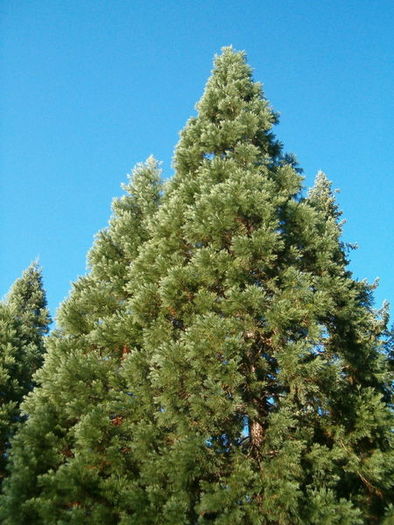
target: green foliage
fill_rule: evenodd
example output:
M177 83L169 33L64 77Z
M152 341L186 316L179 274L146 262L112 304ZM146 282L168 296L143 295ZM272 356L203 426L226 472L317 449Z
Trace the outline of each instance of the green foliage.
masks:
M362 524L390 520L393 479L391 383L384 343L385 319L372 309L371 286L354 280L346 267L345 247L341 242L340 214L329 181L321 172L307 198L302 197L302 180L293 158L285 154L271 131L278 118L262 94L261 85L254 82L244 55L227 48L215 59L215 68L197 107L198 113L184 128L174 158L175 174L162 191L157 163L152 159L137 168L123 198L115 202L110 226L99 235L89 257L91 272L77 282L59 313L59 330L51 336L45 365L36 377L40 385L22 406L30 417L14 440L10 475L2 501L4 524L117 523L124 525L149 525Z
M43 368L34 377L40 386L22 405L29 418L13 441L10 465L13 473L7 484L3 501L5 523L56 523L59 519L81 524L82 517L89 523L113 523L120 514L112 505L120 480L116 469L129 471L132 466L128 451L127 430L121 425L124 412L132 410L137 400L125 392L124 381L118 371L137 339L129 314L127 283L127 273L138 252L139 246L148 238L151 219L161 197L160 172L157 161L150 157L146 163L137 166L129 183L125 185L126 195L113 202L114 213L108 228L99 233L89 256L91 272L77 281L58 314L59 329L52 333L47 342L48 350ZM114 469L114 480L110 475Z
M44 352L44 336L48 331L50 320L48 311L46 307L46 299L42 284L42 277L40 268L34 262L24 273L22 277L15 282L5 301L0 304L0 455L0 478L5 477L5 466L10 440L15 431L17 424L21 421L20 404L23 398L33 387L33 374L41 366Z

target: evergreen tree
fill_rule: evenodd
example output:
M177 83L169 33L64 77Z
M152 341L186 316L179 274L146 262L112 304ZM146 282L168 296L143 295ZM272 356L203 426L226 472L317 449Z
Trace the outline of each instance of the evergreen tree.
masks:
M114 201L112 218L108 228L100 232L89 255L90 273L76 282L70 295L58 313L59 329L53 332L47 343L48 349L44 365L35 378L40 385L22 406L29 418L14 439L10 463L12 474L6 485L2 502L4 522L13 524L30 523L58 523L61 519L81 524L83 520L96 524L116 523L117 510L112 497L113 489L108 479L112 469L116 474L122 466L122 456L128 445L120 426L121 418L119 408L130 396L125 393L118 370L131 348L129 340L119 327L123 318L129 319L127 299L129 294L125 286L128 267L136 256L140 246L149 236L150 221L161 198L160 170L157 161L150 157L146 163L137 166L129 183L123 186L127 194Z
M190 525L199 524L359 524L389 521L394 464L390 446L392 424L390 376L382 338L385 332L386 313L377 314L372 307L372 286L354 280L347 267L346 248L341 241L340 213L327 178L320 173L307 198L302 197L301 177L293 157L284 154L271 129L278 120L251 74L243 54L227 48L218 57L195 116L186 124L175 152L175 174L161 200L155 164L150 164L137 173L150 173L138 191L133 188L91 253L91 273L79 281L59 314L60 330L51 340L45 365L38 377L41 385L23 406L30 418L13 443L12 473L3 498L5 523L58 523Z
M48 330L50 319L46 304L46 298L42 283L42 276L40 268L35 262L23 273L22 277L15 282L6 299L0 305L0 448L1 452L0 467L0 478L5 476L5 466L9 443L17 425L21 421L20 404L23 398L33 387L33 374L41 366L44 352L44 337Z

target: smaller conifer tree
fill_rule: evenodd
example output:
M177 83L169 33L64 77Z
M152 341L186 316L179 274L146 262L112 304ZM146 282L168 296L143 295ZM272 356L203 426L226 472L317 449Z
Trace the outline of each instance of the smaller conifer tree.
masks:
M43 288L41 268L34 262L14 284L7 297L0 305L0 447L1 451L0 470L0 477L5 477L5 466L10 440L21 417L20 412L20 405L25 395L32 390L34 384L33 377L34 372L41 366L44 352L44 337L47 333L50 322L50 317L46 305L46 295Z
M131 293L126 286L128 269L138 253L141 244L149 238L150 221L160 203L161 189L159 163L152 156L144 163L137 165L128 184L122 185L127 194L113 201L113 215L107 228L99 232L88 257L91 271L75 283L69 296L58 313L58 329L52 333L47 342L48 351L44 365L36 377L38 386L22 406L29 418L13 439L10 465L13 475L6 481L0 516L9 525L63 522L101 524L117 523L119 514L115 500L122 484L121 472L126 470L133 479L133 465L129 463L127 452L129 446L122 423L124 412L128 402L134 403L119 376L119 369L130 351L134 339L132 322L126 334L119 328L129 316L127 300Z

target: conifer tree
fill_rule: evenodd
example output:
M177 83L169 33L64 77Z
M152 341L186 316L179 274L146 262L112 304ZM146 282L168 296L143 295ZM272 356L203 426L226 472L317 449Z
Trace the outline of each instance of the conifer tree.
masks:
M10 440L17 425L21 421L20 404L24 396L33 388L33 374L42 364L44 349L44 337L47 333L50 319L46 304L46 296L43 287L41 270L36 263L32 263L14 284L5 301L0 303L0 422L0 448L1 452L0 469L0 478L5 476L5 466Z
M23 406L30 418L13 443L12 476L3 498L5 524L17 524L29 515L30 523L119 523L123 525L268 524L334 524L389 523L393 477L391 389L388 365L383 346L386 313L377 314L372 307L372 287L354 279L347 268L346 247L341 241L340 213L328 180L321 172L306 199L302 195L301 176L293 158L284 154L271 129L278 120L262 93L261 85L254 82L244 54L225 48L215 62L215 67L193 117L182 132L174 157L175 174L161 199L155 165L144 167L150 174L143 184L144 192L133 190L91 252L91 273L79 281L59 314L60 330L51 339L45 365L38 377L41 385Z
M89 256L90 272L75 283L70 295L58 313L59 328L50 336L44 366L36 376L39 386L22 406L29 418L14 439L10 463L12 474L7 483L2 501L4 523L57 523L59 519L79 523L84 519L93 524L116 523L117 510L115 502L105 496L112 489L106 479L112 469L117 472L122 465L116 455L128 446L120 426L119 406L129 397L122 387L119 368L130 350L132 340L118 329L123 316L128 316L126 281L127 269L137 255L140 245L148 238L151 218L159 204L161 193L159 163L150 157L145 164L137 165L128 184L123 185L127 194L113 202L113 216L108 227L99 233Z

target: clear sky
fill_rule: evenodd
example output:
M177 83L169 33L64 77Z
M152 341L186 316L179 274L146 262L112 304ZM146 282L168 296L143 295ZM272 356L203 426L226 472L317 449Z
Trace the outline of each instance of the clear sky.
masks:
M51 313L68 293L72 281L86 270L86 255L95 233L109 222L111 198L121 195L120 184L134 165L152 154L163 162L164 176L171 176L171 157L181 128L192 114L211 70L213 56L225 44L246 50L256 79L264 83L265 94L282 118L275 132L285 145L285 150L295 153L304 172L306 186L311 185L318 169L324 170L340 191L339 202L346 218L345 241L359 243L359 249L352 253L351 268L357 278L382 279L375 295L377 308L385 298L394 303L393 249L394 155L394 2L390 0L149 0L0 0L1 61L0 108L2 114L0 143L1 195L0 227L1 241L0 270L0 295L5 294L12 283L36 256L41 260Z

